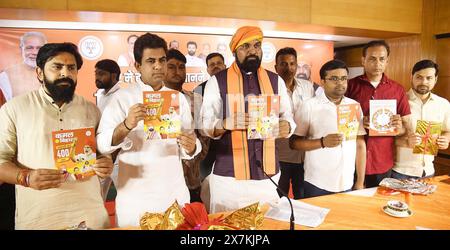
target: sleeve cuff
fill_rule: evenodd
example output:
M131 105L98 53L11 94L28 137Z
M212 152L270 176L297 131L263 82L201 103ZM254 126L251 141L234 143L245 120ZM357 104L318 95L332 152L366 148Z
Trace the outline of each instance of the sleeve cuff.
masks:
M202 148L200 141L197 137L196 140L196 149L193 155L192 156L188 155L185 149L184 148L180 148L180 151L181 159L186 160L191 160L197 155L201 152Z

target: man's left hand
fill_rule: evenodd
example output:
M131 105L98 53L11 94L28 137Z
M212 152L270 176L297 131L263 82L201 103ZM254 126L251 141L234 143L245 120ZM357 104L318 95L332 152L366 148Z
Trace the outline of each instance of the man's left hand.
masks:
M192 156L194 153L196 149L196 136L194 132L183 132L178 138L178 142L181 147L186 151L188 155Z
M106 178L110 176L113 170L113 162L111 158L106 156L101 156L96 160L96 164L93 167L94 170L97 175L102 178Z

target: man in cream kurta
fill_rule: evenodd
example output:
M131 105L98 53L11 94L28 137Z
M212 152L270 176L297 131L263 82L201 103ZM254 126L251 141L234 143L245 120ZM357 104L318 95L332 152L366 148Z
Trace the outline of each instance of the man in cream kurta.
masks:
M430 60L423 60L416 63L417 64L413 67L411 84L412 88L407 93L408 100L411 110L412 131L416 131L417 121L419 120L436 122L441 124L442 133L437 140L438 148L443 150L449 147L450 129L450 104L448 100L432 93L431 92L437 82L438 69L438 65ZM416 135L412 134L409 136L412 143L408 144L405 136L396 139L396 160L391 177L401 179L426 177L434 175L435 171L433 163L434 159L434 155L426 154L413 154L413 148L415 143L420 143L420 136L416 140Z
M96 106L82 97L75 95L71 92L72 97L63 100L48 90L53 85L53 92L63 90L67 93L68 85L75 90L77 71L82 66L82 60L75 45L68 43L62 44L47 44L42 47L38 56L38 79L44 82L43 86L39 89L13 99L6 103L0 110L0 181L16 184L16 229L61 229L78 224L84 220L89 228L98 229L109 227L108 215L102 200L98 175L104 177L96 171L97 175L82 181L64 181L64 175L60 170L56 170L53 157L52 136L52 131L92 127L96 128L100 118L100 112ZM19 177L21 173L27 174L27 182L21 182ZM112 162L109 158L107 173L112 171ZM98 166L99 162L106 162L104 158L97 160L94 169ZM49 56L55 51L55 56Z
M182 138L178 139L160 139L146 140L147 135L144 131L143 119L146 111L143 101L143 91L171 91L163 84L166 68L166 57L167 45L163 39L153 34L147 33L136 40L135 45L136 68L142 75L142 81L138 80L136 84L121 89L116 92L103 112L99 127L97 140L99 152L108 153L121 148L117 158L119 167L116 203L116 210L118 226L122 227L129 226L138 226L140 218L145 212L159 213L163 212L176 200L180 206L190 202L189 192L184 179L181 159L191 159L201 151L201 143L193 136L192 142L194 143L193 152L189 155L187 150L183 146ZM190 108L183 94L179 94L180 112L182 124L182 137L185 130L193 129ZM123 138L116 140L117 134L124 130Z

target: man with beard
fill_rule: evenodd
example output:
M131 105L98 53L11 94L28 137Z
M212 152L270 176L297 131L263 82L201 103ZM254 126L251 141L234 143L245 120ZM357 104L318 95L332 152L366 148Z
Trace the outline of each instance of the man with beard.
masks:
M23 61L22 63L13 65L5 69L0 74L0 86L7 101L8 100L19 95L27 93L30 91L38 89L40 85L38 81L36 81L36 57L39 50L47 41L46 36L40 32L32 31L24 34L20 39L20 43L19 45Z
M101 157L97 159L94 169L97 175L84 181L65 182L65 171L55 169L55 163L53 158L52 135L53 131L91 127L97 128L100 117L100 112L96 106L82 97L74 94L77 82L77 74L82 65L82 59L75 44L69 43L51 43L42 46L37 55L37 77L42 84L39 89L15 98L4 105L0 110L0 181L16 185L16 229L62 229L86 221L87 227L99 229L108 227L109 223L108 215L102 200L99 182L99 178L104 178L109 176L112 170L112 160L108 157Z
M277 128L279 137L288 138L296 127L292 117L292 110L283 79L276 74L260 67L262 56L261 46L263 34L259 27L245 26L238 29L231 39L230 48L236 59L231 67L216 74L206 84L204 97L201 112L201 116L204 133L215 140L216 157L213 171L202 184L202 199L212 213L234 210L256 202L264 203L279 200L276 188L268 178L269 175L278 183L279 173L278 155L275 146L275 140L247 139L248 117L248 112L244 97L251 95L280 95L279 116L280 120Z
M315 92L316 95L318 95L322 93L323 92L323 88L318 84L312 81L311 78L311 62L306 62L304 57L303 59L299 60L297 65L296 78L297 80L302 79L308 81L310 81L313 85Z
M147 33L138 38L135 43L134 54L136 60L135 67L141 76L137 83L121 89L115 94L104 112L100 122L97 139L99 152L109 153L119 149L118 160L120 170L118 175L116 205L117 222L119 227L138 226L140 217L145 212L162 213L176 201L182 206L190 201L189 192L184 178L181 160L185 159L189 160L196 156L201 150L201 145L193 131L191 112L187 101L184 95L179 94L179 113L181 120L181 134L176 138L146 140L147 134L144 130L144 125L143 121L147 113L147 107L143 103L143 91L173 91L164 84L167 67L167 44L165 40L155 34Z
M118 64L114 61L109 59L103 59L105 60L98 61L95 66L95 80L96 86L98 90L95 94L98 107L102 113L105 108L108 104L111 99L112 95L120 89L120 85L118 83L120 76L120 68ZM118 169L117 163L115 163L115 166L111 175L111 176L102 180L102 196L105 201L112 182L117 183ZM114 160L116 155L114 152L112 155ZM138 38L136 36L135 40Z
M362 189L364 182L366 154L364 136L366 133L363 127L363 117L361 112L356 140L344 140L343 135L338 133L337 120L337 105L357 104L357 102L344 96L347 86L348 69L345 63L339 60L333 60L326 63L321 67L320 72L321 82L325 92L304 102L300 108L296 111L294 116L297 126L295 134L290 141L291 148L299 150L306 151L304 167L304 174L305 178L304 187L305 198L347 191L352 189L354 182L355 164L356 168L357 177L355 189Z
M276 63L275 67L276 71L282 78L286 84L287 92L290 98L290 102L293 108L293 113L300 108L301 104L314 96L314 88L312 83L303 79L295 79L295 75L297 67L297 53L294 48L287 47L279 50L276 55ZM281 138L276 141L278 149L279 155L280 170L281 174L279 184L280 189L285 193L289 193L290 184L292 184L294 199L298 199L303 198L304 174L303 164L304 152L290 149L289 144L289 139L285 138Z
M437 64L430 60L423 60L416 63L412 70L411 88L407 93L408 100L411 110L412 132L416 131L417 121L421 120L441 123L441 129L442 133L437 137L437 145L440 150L444 150L448 148L450 135L450 105L448 100L432 93L431 92L437 83L439 68ZM434 175L435 172L433 163L434 159L434 155L424 154L413 154L413 147L421 142L423 138L410 132L409 136L404 136L400 138L396 138L396 144L397 148L396 155L396 161L392 173L392 178L403 179L415 178L414 179L430 177Z
M116 83L118 83L120 76L120 68L118 64L114 61L109 59L103 59L105 60L98 61L95 66L95 83L98 90L95 94L97 103L97 105L102 113L110 100L112 95L119 89L120 89L120 85Z
M390 122L390 126L395 129L397 135L402 135L410 130L410 109L404 88L398 83L393 80L388 78L384 73L389 61L390 47L385 41L371 41L363 47L362 64L364 68L364 74L349 80L346 96L359 102L364 114L364 127L369 130L370 100L396 100L397 108L397 114L392 116ZM367 155L365 185L366 188L374 187L378 186L381 180L391 175L391 169L394 164L394 140L395 136L372 136L366 135Z
M193 41L189 41L187 44L187 49L188 53L186 56L186 61L187 59L186 66L189 67L200 67L204 68L205 66L205 64L203 60L195 55L196 53L197 47L197 43Z

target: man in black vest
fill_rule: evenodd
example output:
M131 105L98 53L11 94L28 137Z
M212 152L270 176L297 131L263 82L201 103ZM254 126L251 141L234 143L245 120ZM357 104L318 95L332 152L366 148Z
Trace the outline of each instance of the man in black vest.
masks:
M261 67L262 52L261 45L263 37L262 31L257 27L244 26L238 29L230 42L230 48L236 58L235 62L226 70L221 71L211 78L206 85L200 116L202 120L203 130L206 135L215 140L216 157L213 171L202 185L202 199L211 213L234 210L256 202L264 203L279 199L275 186L269 181L267 176L272 176L276 182L279 178L279 171L278 156L273 139L264 140L260 139L248 139L247 131L249 120L247 105L245 101L249 95L260 96L280 95L278 122L275 129L279 137L289 138L295 128L295 124L292 118L292 110L284 81L276 74L266 70Z

